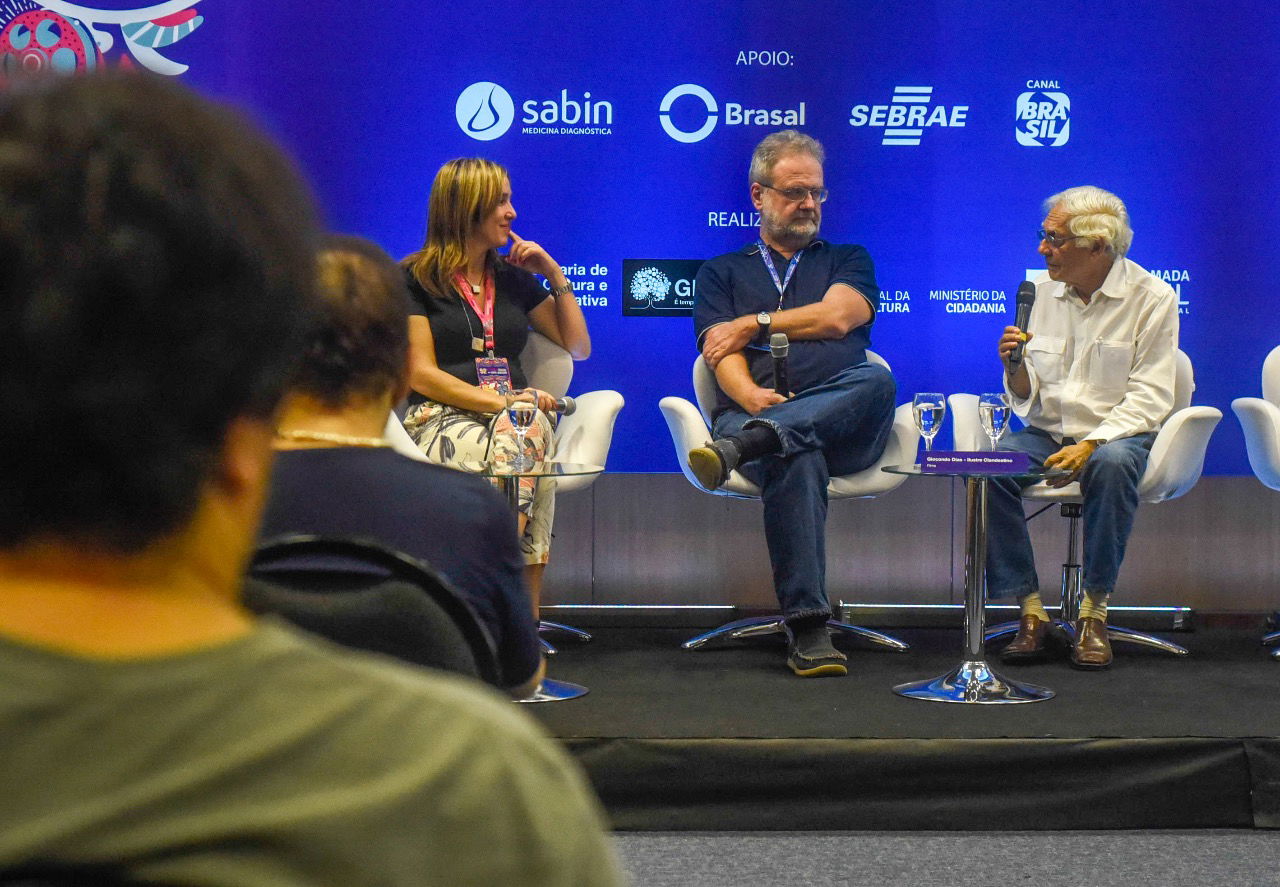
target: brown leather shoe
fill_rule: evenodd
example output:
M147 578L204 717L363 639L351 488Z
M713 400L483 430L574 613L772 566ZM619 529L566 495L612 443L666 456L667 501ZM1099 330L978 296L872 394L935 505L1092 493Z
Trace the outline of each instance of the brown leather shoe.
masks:
M1020 617L1018 630L1015 637L1000 654L1003 662L1024 662L1044 659L1048 653L1046 640L1051 623L1040 619L1037 615L1027 614Z
M1071 662L1073 666L1083 669L1101 669L1110 666L1113 658L1106 625L1103 620L1086 616L1077 620L1077 638L1071 652Z

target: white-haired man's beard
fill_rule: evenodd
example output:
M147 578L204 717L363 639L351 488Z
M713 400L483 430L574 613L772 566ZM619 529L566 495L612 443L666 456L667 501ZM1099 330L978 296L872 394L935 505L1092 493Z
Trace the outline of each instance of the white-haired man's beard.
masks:
M807 246L816 236L819 229L819 221L816 215L802 216L785 223L775 214L767 210L762 210L762 227L771 240L779 244L797 249Z

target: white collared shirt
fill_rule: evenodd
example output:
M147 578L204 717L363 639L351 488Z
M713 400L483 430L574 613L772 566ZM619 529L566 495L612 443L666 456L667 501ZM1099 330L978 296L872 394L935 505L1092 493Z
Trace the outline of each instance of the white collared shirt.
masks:
M1086 305L1072 287L1050 280L1047 271L1035 279L1036 298L1027 327L1033 335L1024 352L1030 381L1030 396L1022 400L1009 391L1014 412L1028 424L1051 433L1059 442L1064 437L1105 442L1157 430L1173 408L1179 326L1177 297L1171 286L1128 259L1116 260L1101 287Z

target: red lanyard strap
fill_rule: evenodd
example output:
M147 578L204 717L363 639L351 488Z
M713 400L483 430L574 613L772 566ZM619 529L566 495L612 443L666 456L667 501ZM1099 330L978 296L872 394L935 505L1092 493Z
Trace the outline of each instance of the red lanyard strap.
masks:
M482 285L485 304L485 310L481 310L477 302L474 290L463 274L460 272L455 275L455 283L461 295L480 320L483 331L485 351L492 356L495 347L494 334L495 286L493 276L487 273L484 275Z

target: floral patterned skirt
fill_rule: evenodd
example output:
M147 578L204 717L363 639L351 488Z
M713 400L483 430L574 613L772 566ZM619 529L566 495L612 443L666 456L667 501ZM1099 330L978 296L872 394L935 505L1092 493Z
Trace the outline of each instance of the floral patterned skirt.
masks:
M517 440L505 410L494 415L463 410L443 403L427 401L410 408L404 420L404 426L420 450L430 461L449 466L468 461L486 461L511 462L518 456ZM553 478L522 478L519 482L519 510L529 519L520 543L525 564L544 564L548 561L555 502L555 482ZM524 456L538 462L553 458L555 450L554 424L540 410L524 441ZM501 488L501 480L490 479L495 486Z

